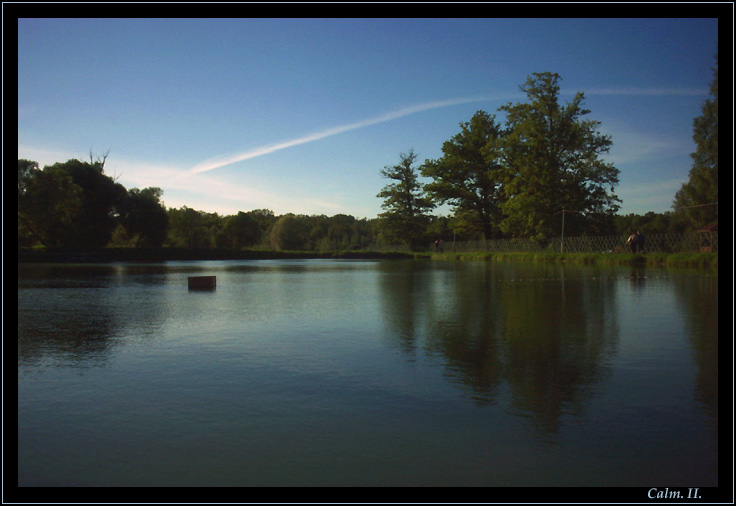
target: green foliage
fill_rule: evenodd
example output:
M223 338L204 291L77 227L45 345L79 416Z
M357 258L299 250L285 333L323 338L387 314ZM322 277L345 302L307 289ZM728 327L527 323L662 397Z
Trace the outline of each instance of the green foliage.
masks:
M167 236L169 220L167 212L160 199L164 192L159 188L153 186L142 190L135 188L129 190L127 195L123 202L121 216L121 225L124 232L124 236L130 244L136 247L161 247Z
M165 244L170 247L195 249L193 248L212 248L215 244L215 240L216 228L213 226L217 219L217 214L213 215L184 206L179 209L168 209L169 223L169 233Z
M29 245L36 241L47 247L69 246L69 235L73 233L75 222L79 219L83 211L83 190L73 180L70 174L56 166L37 169L38 165L33 162L29 164L23 163L23 170L19 159L18 231L19 243Z
M406 240L414 252L423 236L429 219L428 213L434 206L424 195L423 184L419 182L417 170L412 166L417 157L412 149L408 154L400 153L400 163L392 167L386 167L381 170L381 174L394 182L385 186L377 196L385 200L381 207L387 211L380 214L381 222L387 237L397 241Z
M498 224L501 218L500 207L502 200L500 175L501 159L499 144L502 134L500 126L495 122L495 117L478 110L469 122L460 123L461 131L450 140L445 142L442 147L443 156L436 160L427 160L421 168L422 176L433 178L433 182L426 185L427 192L435 202L452 206L461 228L470 232L482 233L487 240L499 236Z
M600 160L600 155L608 151L612 143L610 137L602 135L597 130L600 122L582 119L591 112L583 107L584 93L577 93L572 101L564 106L559 104L559 75L547 72L533 74L521 88L530 100L526 103L509 104L500 108L507 113L506 134L499 145L504 161L502 170L505 200L500 204L505 217L501 224L502 231L517 237L532 237L542 240L557 235L560 226L549 219L562 210L574 211L583 215L598 213L613 215L617 211L619 199L613 194L613 186L618 183L618 169ZM566 227L570 235L580 235L584 230L584 221L573 217Z
M117 218L126 195L126 189L103 172L104 161L83 162L79 160L73 159L63 163L57 163L44 169L55 171L71 176L73 183L81 188L81 211L68 226L63 241L65 246L72 246L84 248L99 248L107 245L117 224Z
M125 188L103 173L104 161L83 162L73 159L63 163L57 163L38 171L38 163L19 159L18 204L19 239L28 242L31 238L46 246L55 246L89 248L103 247L108 243L116 226L121 206L126 195Z
M714 77L710 87L711 98L704 102L701 115L693 120L693 139L696 144L696 152L691 154L693 165L689 173L689 179L675 195L673 208L687 216L693 227L698 228L717 222L718 215L718 72L716 57L716 65L714 69Z
M307 229L304 225L303 218L291 214L287 214L277 219L272 228L270 234L270 242L272 247L277 251L296 251L305 249L308 240Z
M222 232L218 236L218 246L223 248L240 249L256 246L263 236L263 231L257 218L253 213L245 213L241 211L236 215L223 218Z
M644 215L631 214L614 217L615 233L611 235L629 235L634 231L638 230L646 234L680 234L693 230L685 214L672 212L660 213L649 212Z
M24 159L18 159L18 196L19 198L26 193L28 185L31 181L35 173L39 170L39 166L37 162Z

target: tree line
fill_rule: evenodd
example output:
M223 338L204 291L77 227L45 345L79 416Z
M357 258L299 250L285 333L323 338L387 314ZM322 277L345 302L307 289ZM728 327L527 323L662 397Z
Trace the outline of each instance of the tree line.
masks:
M583 107L584 94L579 92L564 106L559 100L559 75L551 73L532 74L521 88L529 101L500 107L506 114L505 124L497 123L496 116L480 110L467 122L460 123L460 132L443 144L441 157L416 166L418 156L413 150L400 154L400 162L380 171L389 182L377 195L385 211L372 219L360 219L347 215L276 215L269 209L260 209L223 216L186 207L166 208L162 201L163 191L156 187L127 189L103 171L107 155L90 157L89 162L73 159L40 168L36 161L18 160L18 246L87 249L107 247L150 247L326 251L355 250L404 243L414 250L426 248L433 240L468 240L524 237L543 242L558 235L564 218L565 235L625 235L638 228L648 233L683 233L717 220L717 163L717 60L710 98L703 106L703 115L694 120L694 137L697 147L689 181L676 193L672 212L619 216L619 199L614 193L620 171L600 158L612 145L611 139L598 131L599 122L584 118L591 112ZM434 216L432 211L444 203L451 208L450 216ZM420 175L430 181L422 184Z
M628 233L643 227L649 233L680 232L717 221L717 59L710 99L703 105L703 115L694 120L694 137L697 147L688 182L676 193L673 205L676 213L663 213L659 216L623 217L618 215L620 199L614 193L620 171L600 157L612 147L611 137L599 133L600 122L584 118L591 112L583 106L584 94L580 91L566 104L560 104L560 75L548 72L532 74L520 88L527 98L527 102L503 105L499 110L506 114L505 124L498 123L495 116L479 110L468 122L460 123L461 131L442 145L442 157L414 166L418 156L413 150L400 154L400 163L382 170L382 175L392 181L377 195L384 200L382 218L396 237L404 237L412 245L421 241L432 210L438 205L450 204L455 229L485 239L508 238L530 238L543 244L559 234L563 225L567 236L608 235ZM419 182L419 175L432 180L425 184Z

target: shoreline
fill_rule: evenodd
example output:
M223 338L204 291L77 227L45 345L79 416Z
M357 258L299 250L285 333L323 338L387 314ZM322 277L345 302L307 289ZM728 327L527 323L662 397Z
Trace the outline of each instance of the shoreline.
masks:
M198 260L268 260L291 259L349 259L366 260L399 259L463 261L561 263L591 265L653 266L660 267L692 267L711 270L718 270L718 253L657 253L635 254L600 253L508 253L486 252L458 253L422 253L359 251L310 252L302 251L182 249L164 248L151 249L119 248L108 248L90 251L33 249L18 248L18 263L100 263L123 262L154 262Z
M475 253L445 253L433 254L431 258L462 261L492 261L497 262L508 261L546 263L563 263L584 265L675 267L693 267L712 270L718 270L718 253L658 253L632 254L608 253L516 253L473 252Z

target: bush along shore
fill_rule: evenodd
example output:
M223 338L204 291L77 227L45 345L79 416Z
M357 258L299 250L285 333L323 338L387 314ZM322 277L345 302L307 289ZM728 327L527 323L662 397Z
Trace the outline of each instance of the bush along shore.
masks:
M166 248L106 248L88 251L61 249L31 248L18 248L18 263L93 263L116 262L149 262L211 260L257 260L280 259L361 259L370 260L393 259L413 259L459 261L496 261L581 264L594 265L619 265L691 267L713 269L718 269L718 253L658 253L636 254L601 253L500 253L496 252L438 253L379 252L359 250L324 252L302 251L248 250L188 249Z
M560 263L598 265L627 265L669 267L692 267L714 269L718 269L718 253L657 253L635 254L607 253L516 253L470 252L468 253L446 253L432 254L430 258L442 260L487 261L520 261L546 263Z

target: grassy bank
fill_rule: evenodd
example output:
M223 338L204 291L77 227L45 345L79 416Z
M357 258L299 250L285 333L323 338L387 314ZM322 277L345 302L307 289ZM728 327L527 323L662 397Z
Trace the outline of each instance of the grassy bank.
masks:
M658 253L636 254L596 253L508 253L474 252L472 253L450 253L432 254L430 258L441 260L486 261L521 261L545 263L560 263L598 265L627 265L692 267L718 269L718 253Z
M36 248L18 248L18 263L65 263L132 262L148 262L210 260L257 260L280 259L408 259L416 258L414 254L394 252L345 251L329 252L240 250L190 249L162 248L106 248L87 251L60 249Z

